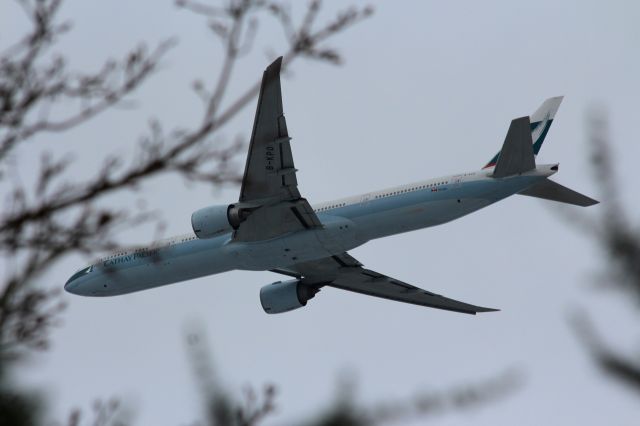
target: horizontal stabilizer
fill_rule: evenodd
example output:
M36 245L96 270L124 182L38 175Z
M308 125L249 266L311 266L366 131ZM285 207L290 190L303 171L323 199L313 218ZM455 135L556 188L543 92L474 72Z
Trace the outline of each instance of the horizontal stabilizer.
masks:
M563 186L549 179L546 179L541 182L519 193L520 195L524 195L575 205L584 207L598 204L599 202L591 198Z
M522 173L529 171L535 168L535 160L532 143L532 138L529 117L526 116L512 120L494 170L493 177L500 178Z

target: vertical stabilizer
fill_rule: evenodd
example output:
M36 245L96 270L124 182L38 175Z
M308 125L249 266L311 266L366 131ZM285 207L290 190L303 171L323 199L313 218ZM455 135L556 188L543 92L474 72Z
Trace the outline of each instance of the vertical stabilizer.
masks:
M537 156L545 139L553 121L563 99L563 95L546 99L541 105L530 117L530 129L532 140L534 156ZM495 166L501 153L499 152L482 168L487 168Z
M504 143L494 170L493 177L500 178L526 172L536 168L535 163L529 117L522 117L512 120L512 121L506 136Z
M563 96L548 98L530 117L533 146L534 155L537 156L549 130L556 114L563 99Z

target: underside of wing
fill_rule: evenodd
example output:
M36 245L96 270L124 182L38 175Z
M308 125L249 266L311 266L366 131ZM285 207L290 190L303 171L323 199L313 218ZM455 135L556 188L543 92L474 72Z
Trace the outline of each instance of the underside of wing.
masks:
M290 140L284 115L281 90L280 73L282 58L278 58L264 71L252 132L239 201L243 202L273 198L278 199L286 198L293 199L300 197L297 187L296 172L291 151Z
M497 311L497 309L488 308L477 306L452 299L430 292L404 282L362 267L362 264L347 253L314 261L297 264L287 269L276 269L271 271L300 278L304 284L315 286L327 286L372 296L428 307L469 314Z
M497 311L495 309L480 307L445 297L422 289L404 282L364 268L358 268L350 273L340 274L336 280L326 285L337 288L372 296L418 305L434 308L469 314L475 314L479 312L486 312Z
M296 172L291 149L291 145L283 110L280 77L282 56L265 69L262 81L239 200L237 207L239 211L238 217L242 220L235 232L234 239L242 241L256 241L275 237L290 232L322 226L306 199L301 196L297 186Z

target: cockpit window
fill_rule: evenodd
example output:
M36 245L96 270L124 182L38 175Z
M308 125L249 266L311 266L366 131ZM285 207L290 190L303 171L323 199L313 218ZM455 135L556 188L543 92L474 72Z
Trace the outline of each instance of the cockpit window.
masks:
M91 272L92 272L93 268L93 265L89 266L80 270L71 276L71 278L67 281L69 282L74 280L78 278Z

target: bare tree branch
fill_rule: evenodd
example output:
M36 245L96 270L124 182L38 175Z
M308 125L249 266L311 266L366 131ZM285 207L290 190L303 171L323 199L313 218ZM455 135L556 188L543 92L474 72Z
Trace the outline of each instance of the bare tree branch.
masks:
M175 40L168 40L151 49L141 43L120 59L107 58L101 68L94 72L74 71L69 68L69 54L55 52L58 40L70 30L70 23L60 20L62 0L16 0L28 20L27 33L14 44L0 49L0 193L4 198L0 212L0 247L3 275L0 279L0 418L9 413L24 414L20 423L37 422L35 409L29 412L29 398L19 400L5 388L4 372L11 361L48 347L51 329L59 323L64 304L59 292L60 282L43 283L44 272L70 253L94 254L103 251L123 248L117 239L119 231L158 221L158 215L141 208L111 206L108 197L116 193L131 193L145 183L163 174L174 173L189 181L205 182L211 185L238 184L241 177L235 162L236 156L245 145L243 137L228 141L218 136L220 130L254 99L259 89L259 82L249 84L244 92L233 98L228 89L239 59L250 51L255 40L259 21L277 16L274 11L283 10L279 3L260 0L228 0L220 8L189 0L177 1L178 5L206 19L214 36L222 42L223 50L217 79L211 84L196 81L192 86L203 102L200 124L188 129L166 127L153 118L137 146L137 154L127 162L119 152L106 156L95 172L79 181L71 178L70 167L78 160L61 146L47 145L28 187L19 178L13 161L28 144L45 140L49 133L64 133L81 126L116 106L125 104L137 90L157 72L160 64L175 44ZM324 42L370 14L370 9L353 9L322 25L317 22L320 2L312 2L301 24L288 20L297 35L287 39L287 46L276 50L288 52L284 64L290 64L298 58L310 58L338 64L334 50L323 46ZM256 425L273 410L274 387L266 387L260 400L249 390L242 405L236 405L228 415L239 425ZM110 402L95 405L93 425L122 424L118 406ZM211 406L210 420L222 415L221 402ZM75 410L69 419L69 425L81 425L81 412Z
M197 92L205 103L200 124L194 128L165 130L159 122L151 119L147 134L140 140L137 157L127 163L117 154L106 157L101 168L81 182L69 180L67 172L74 159L69 154L54 155L55 147L43 154L35 187L26 187L18 182L5 194L7 200L0 211L0 252L7 256L5 262L13 272L6 274L0 287L0 348L15 348L21 345L28 348L47 347L42 338L48 333L20 332L11 324L43 324L42 331L56 322L37 317L48 296L48 292L34 292L29 285L49 267L67 254L75 252L86 253L119 248L115 235L119 229L137 226L157 216L145 211L134 213L108 206L103 200L119 191L130 191L161 174L176 173L186 179L215 185L240 183L240 175L234 161L244 144L240 138L230 143L216 141L215 134L256 97L259 87L258 81L235 98L225 102L231 77L241 54L246 54L254 39L259 17L280 16L284 9L278 3L259 0L230 0L223 7L207 6L195 1L185 0L176 4L207 19L213 32L223 43L224 53L217 79L209 92L201 82ZM58 20L61 0L23 0L19 2L32 24L30 32L0 56L0 167L6 166L9 154L37 135L49 132L65 132L89 121L124 101L153 75L161 61L175 42L171 39L150 51L142 44L120 60L107 59L101 69L93 73L69 72L66 57L51 53L58 38L69 30L69 24ZM335 56L324 54L321 43L371 14L371 9L350 9L315 30L320 3L312 1L302 22L296 28L291 18L287 19L297 35L288 40L286 64L290 64L299 56L336 63ZM71 102L79 102L80 107L70 113L58 112L59 106L66 106ZM20 316L18 312L32 312L32 317ZM19 306L38 306L24 311ZM9 182L0 176L0 184ZM49 318L55 311L46 311Z

